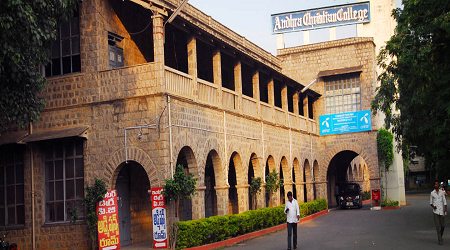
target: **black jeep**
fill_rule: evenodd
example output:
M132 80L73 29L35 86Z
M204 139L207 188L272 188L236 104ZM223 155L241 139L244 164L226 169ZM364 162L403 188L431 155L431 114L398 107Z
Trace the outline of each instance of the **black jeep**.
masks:
M340 183L338 184L339 190L339 204L341 209L343 209L349 207L356 207L361 208L362 206L362 198L361 189L358 183Z

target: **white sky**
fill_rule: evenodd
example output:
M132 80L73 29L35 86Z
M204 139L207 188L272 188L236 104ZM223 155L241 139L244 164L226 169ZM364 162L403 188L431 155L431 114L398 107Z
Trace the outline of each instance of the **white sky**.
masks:
M295 11L337 5L358 2L355 0L320 0L308 1L304 0L290 1L262 0L189 0L189 3L211 17L262 48L276 56L276 35L272 35L271 28L271 14ZM285 47L289 47L298 46L303 44L303 37L302 32L284 33ZM336 35L337 39L352 37L356 35L356 25L336 27ZM327 28L310 31L310 43L325 41L329 38L329 32ZM395 0L397 7L400 7L401 0Z

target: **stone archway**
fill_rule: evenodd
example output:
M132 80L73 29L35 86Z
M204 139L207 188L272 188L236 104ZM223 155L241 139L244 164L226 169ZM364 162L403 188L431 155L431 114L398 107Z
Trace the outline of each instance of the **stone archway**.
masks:
M186 173L187 174L192 173L194 177L198 176L198 168L194 153L189 146L184 146L180 151L177 158L175 166L182 165ZM193 216L192 199L183 199L178 202L178 216L180 221L185 221L192 220Z

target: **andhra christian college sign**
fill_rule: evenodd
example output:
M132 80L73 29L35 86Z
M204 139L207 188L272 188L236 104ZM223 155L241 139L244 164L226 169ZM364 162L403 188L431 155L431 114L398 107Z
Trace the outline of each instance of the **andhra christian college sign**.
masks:
M274 34L291 32L305 30L353 24L370 22L370 2L360 2L362 3L348 4L324 8L313 9L301 11L276 14L271 14L272 24L272 31Z

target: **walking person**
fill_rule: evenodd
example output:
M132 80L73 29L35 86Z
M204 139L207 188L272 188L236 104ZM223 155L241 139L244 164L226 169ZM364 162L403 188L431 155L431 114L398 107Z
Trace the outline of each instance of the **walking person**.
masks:
M447 206L446 199L444 193L439 187L439 183L435 181L435 189L431 192L430 197L430 205L433 209L434 220L437 232L439 242L439 246L443 244L443 240L442 238L445 227L445 224L444 215L447 214Z
M297 224L299 221L300 217L299 206L297 200L293 198L292 193L290 190L287 194L288 200L285 205L284 213L287 215L287 220L288 238L287 236L288 244L288 250L292 249L291 248L291 242L292 232L293 234L293 246L295 250L297 249Z
M336 183L335 185L334 189L334 193L336 201L337 206L341 205L339 203L339 187Z

